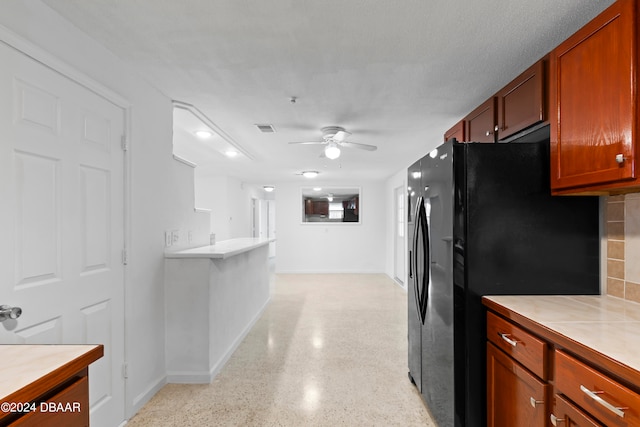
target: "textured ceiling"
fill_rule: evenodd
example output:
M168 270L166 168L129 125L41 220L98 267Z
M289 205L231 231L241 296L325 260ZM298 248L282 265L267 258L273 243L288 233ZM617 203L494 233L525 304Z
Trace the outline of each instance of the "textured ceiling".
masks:
M181 141L181 154L204 170L236 176L247 182L263 184L303 179L294 174L309 169L319 170L323 179L348 185L363 179L385 179L439 144L445 130L609 5L613 0L401 0L42 0L140 72L151 83L170 98L194 105L250 157L231 161L213 150L210 155L202 155L209 148L193 138ZM291 146L288 141L321 140L321 126L340 125L352 133L349 141L377 145L375 153L346 148L338 161L319 158L323 148L311 145ZM261 134L254 124L272 123L277 133Z

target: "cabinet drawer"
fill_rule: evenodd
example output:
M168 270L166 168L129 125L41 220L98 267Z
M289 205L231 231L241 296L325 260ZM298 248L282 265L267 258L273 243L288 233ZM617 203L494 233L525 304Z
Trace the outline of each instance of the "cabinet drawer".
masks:
M30 427L56 427L60 426L73 427L80 427L89 426L88 378L84 376L69 386L50 398L45 402L37 402L37 410L17 419L11 426Z
M555 395L555 408L550 417L551 425L558 427L603 427L603 425L594 420L581 410L560 395Z
M489 340L540 378L546 381L548 376L547 361L547 343L539 339L531 334L511 323L489 312L487 312L487 336Z
M602 373L590 367L561 351L556 350L555 355L555 388L604 424L614 426L620 425L629 426L640 426L640 394L625 387Z

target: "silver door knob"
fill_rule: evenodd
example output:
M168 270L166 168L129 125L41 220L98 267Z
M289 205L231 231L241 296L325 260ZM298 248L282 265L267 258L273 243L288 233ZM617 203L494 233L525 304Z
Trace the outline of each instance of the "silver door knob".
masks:
M626 157L622 154L617 154L615 157L615 161L619 164L623 163L626 159Z
M10 319L16 319L21 316L23 310L19 307L13 307L6 305L0 305L0 322Z

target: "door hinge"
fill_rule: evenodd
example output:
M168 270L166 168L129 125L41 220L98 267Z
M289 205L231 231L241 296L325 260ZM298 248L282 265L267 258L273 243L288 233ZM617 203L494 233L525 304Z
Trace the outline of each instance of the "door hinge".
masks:
M121 138L121 147L123 151L127 151L128 149L128 141L126 135L122 135Z
M127 265L128 263L128 256L127 249L123 249L122 252L122 261L123 265Z
M122 375L124 379L127 379L128 377L128 366L125 362L122 366Z

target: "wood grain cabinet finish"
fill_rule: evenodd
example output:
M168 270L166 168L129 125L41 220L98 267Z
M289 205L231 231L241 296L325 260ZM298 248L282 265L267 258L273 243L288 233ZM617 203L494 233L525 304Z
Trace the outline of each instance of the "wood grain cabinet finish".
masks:
M555 355L555 384L556 392L564 395L587 413L608 426L640 426L640 394L619 383L605 374L562 351L556 350Z
M640 191L636 168L637 149L636 145L638 117L636 81L637 77L637 0L619 0L552 51L550 70L550 90L553 115L550 119L551 127L551 186L554 194L607 194L613 192Z
M487 342L487 427L501 427L514 426L525 427L546 426L547 415L549 409L548 400L549 385L542 381L513 359L507 355L490 342Z
M505 353L528 369L533 373L543 380L547 380L547 343L538 338L512 323L505 320L494 314L489 312L487 315L487 338Z
M459 142L468 142L465 138L465 123L463 119L457 123L451 128L445 132L444 137L444 142L454 138Z
M603 425L587 415L584 411L574 405L568 400L561 395L556 394L554 397L555 404L554 409L550 415L550 421L553 426L558 427L603 427Z
M545 59L539 61L526 70L496 94L498 109L497 119L498 127L498 140L502 140L547 119L546 104L548 98L545 83Z
M85 375L44 402L38 404L36 411L27 414L10 425L14 427L56 427L63 426L74 427L89 426L89 397L88 378ZM85 410L75 410L77 407Z
M479 106L466 116L463 120L466 126L465 131L466 141L492 143L496 141L496 101L495 97L492 97Z

